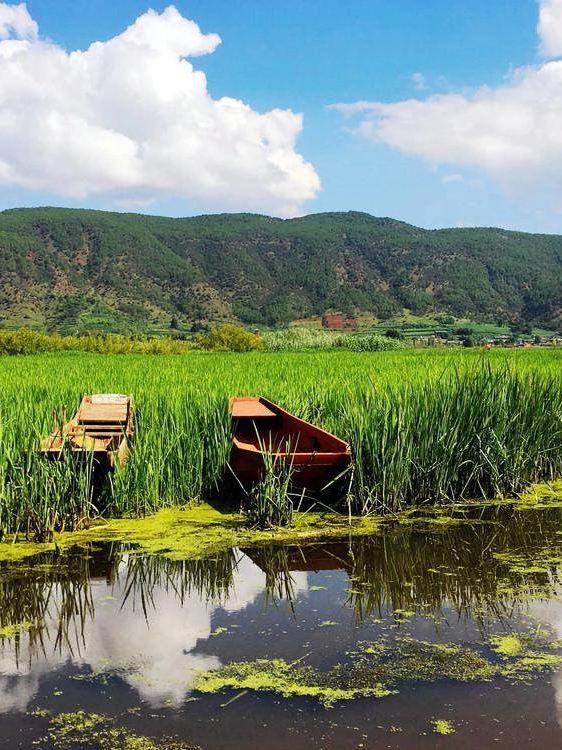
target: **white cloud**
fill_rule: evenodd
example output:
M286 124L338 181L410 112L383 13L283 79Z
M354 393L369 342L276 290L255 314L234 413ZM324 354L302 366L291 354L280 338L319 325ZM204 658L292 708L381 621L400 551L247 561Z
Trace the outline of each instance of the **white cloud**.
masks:
M11 5L0 3L0 40L8 39L11 35L19 39L33 39L37 37L38 33L38 27L35 21L31 17L24 2L18 5Z
M108 195L118 201L144 202L164 197L183 197L200 207L271 211L285 216L298 212L303 201L314 198L320 187L315 169L294 149L302 127L302 116L289 110L276 109L260 114L240 100L228 97L213 99L208 91L206 77L185 58L212 53L221 42L217 34L206 34L171 6L160 14L149 10L121 34L106 42L94 42L87 50L70 52L38 36L37 27L24 6L0 4L0 57L0 184L23 187L55 195L81 199L94 195Z
M466 180L462 174L455 173L453 174L448 174L443 176L441 180L443 184L447 184L460 183L464 182Z
M410 80L416 89L420 91L422 90L426 90L428 87L426 78L424 74L420 72L415 72L410 76Z
M546 57L557 57L562 55L562 0L539 0L539 18L537 32L539 36L541 53Z
M420 157L433 166L447 165L461 167L474 167L482 169L504 186L516 190L518 185L562 186L562 60L553 60L540 65L521 68L511 73L503 85L496 87L483 86L468 92L435 95L422 99L412 99L391 103L364 101L332 106L348 118L357 118L352 131L368 140L385 144L405 154ZM562 54L562 0L542 0L540 29L542 47L551 55Z

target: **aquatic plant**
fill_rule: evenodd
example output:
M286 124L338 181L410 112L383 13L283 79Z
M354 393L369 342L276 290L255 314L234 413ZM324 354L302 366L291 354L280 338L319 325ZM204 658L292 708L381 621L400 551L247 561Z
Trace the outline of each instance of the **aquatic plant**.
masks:
M260 659L250 662L232 662L216 669L200 672L194 688L202 693L217 692L227 689L273 692L285 697L309 697L317 699L328 709L337 702L361 698L383 698L398 692L400 685L415 682L431 683L446 680L461 682L485 682L500 678L515 683L527 680L544 672L555 671L562 663L561 644L551 638L549 633L533 631L520 635L521 649L517 654L505 654L498 662L489 643L481 646L464 646L446 643L433 643L405 637L360 644L359 650L352 654L349 663L336 665L327 671L303 664L307 656L290 663L280 659Z
M33 625L33 623L25 621L26 622L20 622L0 627L0 640L8 639L12 639L17 637L23 632L30 629Z
M259 659L253 662L242 662L232 663L219 669L201 673L195 683L195 690L204 693L214 693L226 688L262 692L274 692L286 698L293 697L308 697L317 698L327 709L338 701L351 700L360 697L384 698L392 693L381 684L353 686L350 680L341 679L338 670L323 672L310 667L288 662L282 659Z
M242 488L245 496L242 506L243 512L250 526L262 529L290 526L293 519L294 498L291 490L293 471L293 466L291 460L286 460L282 454L273 452L271 445L266 445L265 440L258 435L258 445L263 457L263 468L260 480L248 492ZM281 449L289 454L298 448L292 448L290 442Z
M435 719L431 722L433 729L433 731L437 734L444 736L450 735L456 732L454 725L451 721L443 719Z
M230 447L228 400L232 395L264 394L299 416L315 422L351 442L355 463L350 498L352 512L362 514L397 512L413 505L446 503L465 498L489 498L514 495L534 481L546 481L562 475L562 352L551 349L524 352L492 351L483 363L480 351L414 351L374 353L329 352L217 354L192 351L184 356L102 355L71 352L0 358L0 529L6 534L16 531L47 537L55 530L72 527L91 514L140 516L203 497L230 499L223 494ZM83 393L120 391L134 395L137 424L134 449L125 468L117 471L102 495L92 501L86 474L76 486L73 465L45 467L34 453L40 437L50 433L53 412L73 414Z
M100 750L201 750L191 743L172 738L154 739L145 736L117 724L114 718L102 714L90 713L83 711L60 713L49 718L48 739L54 748L61 750L68 750L75 748L91 747Z

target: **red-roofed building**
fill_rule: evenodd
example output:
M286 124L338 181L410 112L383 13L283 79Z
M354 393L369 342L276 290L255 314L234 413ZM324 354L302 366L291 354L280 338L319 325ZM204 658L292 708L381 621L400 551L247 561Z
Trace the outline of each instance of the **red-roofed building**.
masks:
M322 327L328 330L334 330L338 331L356 329L357 327L357 320L351 316L347 316L342 313L325 313L322 317Z

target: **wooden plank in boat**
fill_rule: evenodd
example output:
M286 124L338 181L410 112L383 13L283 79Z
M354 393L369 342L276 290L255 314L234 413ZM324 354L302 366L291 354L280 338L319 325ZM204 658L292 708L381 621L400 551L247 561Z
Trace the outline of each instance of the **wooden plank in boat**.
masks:
M127 419L128 410L126 405L114 404L94 404L86 403L81 408L78 417L80 423L125 423Z
M277 416L275 412L270 409L257 398L235 398L232 403L232 409L231 413L233 418L248 418L252 419L269 418Z
M85 397L82 401L77 417L80 424L88 424L113 423L124 424L127 420L129 408L129 401L128 397L120 394L96 394L90 397Z

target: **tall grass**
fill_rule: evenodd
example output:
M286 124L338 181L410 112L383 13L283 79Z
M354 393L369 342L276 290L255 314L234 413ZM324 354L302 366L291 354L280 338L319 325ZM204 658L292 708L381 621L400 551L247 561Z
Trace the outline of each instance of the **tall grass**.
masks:
M259 480L248 492L242 507L250 526L264 529L291 525L293 519L294 499L291 490L293 467L291 460L285 460L272 450L272 446L258 436L258 441L264 462L262 475ZM282 447L288 453L292 452L290 443Z
M378 334L355 334L330 332L323 330L295 326L281 330L264 332L262 339L265 349L271 352L346 349L357 352L378 351L393 351L405 349L408 345L403 342Z
M230 447L228 400L233 395L264 395L300 416L320 424L351 443L355 459L351 497L353 510L360 513L395 511L406 506L423 503L441 503L462 498L485 498L516 493L529 483L562 475L562 350L514 351L414 351L375 353L344 352L213 354L192 352L184 356L100 355L69 352L0 358L0 529L49 534L53 529L75 525L85 515L97 512L139 515L199 497L221 498ZM77 480L71 465L49 465L34 454L39 438L51 432L53 411L73 413L83 393L111 391L133 394L138 424L133 451L125 467L114 474L111 485L93 509L87 472Z

